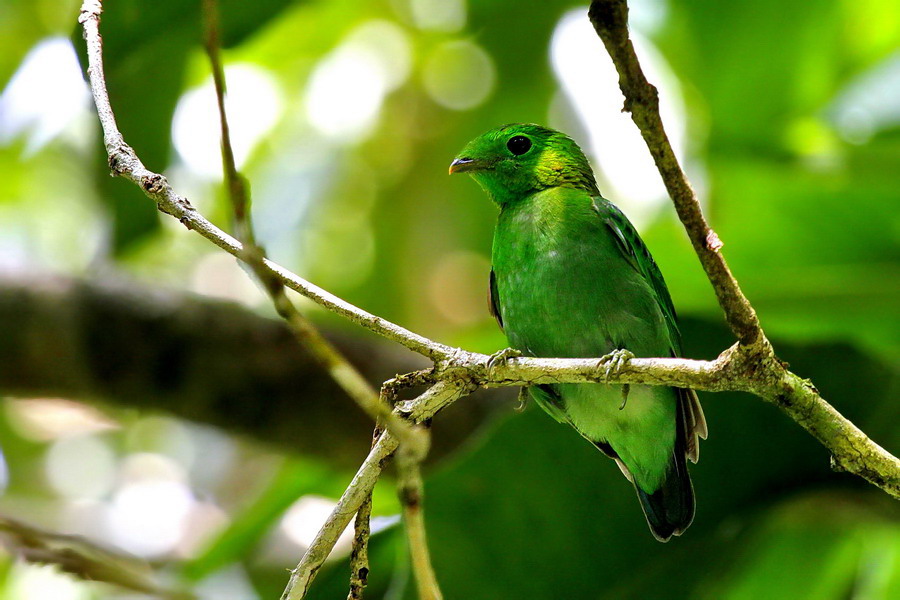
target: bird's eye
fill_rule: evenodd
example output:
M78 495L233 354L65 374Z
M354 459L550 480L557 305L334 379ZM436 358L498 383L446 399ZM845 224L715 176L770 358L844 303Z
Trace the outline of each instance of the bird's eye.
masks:
M519 135L509 139L507 143L507 147L515 156L520 156L526 153L532 146L531 140L527 137Z

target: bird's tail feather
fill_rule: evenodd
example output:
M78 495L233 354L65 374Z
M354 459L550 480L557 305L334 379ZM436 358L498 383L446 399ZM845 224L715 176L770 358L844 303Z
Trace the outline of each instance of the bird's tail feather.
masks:
M664 479L658 489L651 494L644 492L639 486L635 485L636 492L649 526L654 536L661 542L666 542L674 535L681 535L689 526L693 520L695 509L694 493L686 463L686 450L685 411L682 402L678 402L677 409L676 441Z

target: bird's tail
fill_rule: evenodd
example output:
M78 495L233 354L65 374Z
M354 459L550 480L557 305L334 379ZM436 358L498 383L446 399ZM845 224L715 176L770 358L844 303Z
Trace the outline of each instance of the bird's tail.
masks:
M648 494L635 485L636 492L649 526L655 538L662 542L666 542L674 535L681 535L690 525L694 517L695 507L694 493L686 463L689 452L687 436L692 434L687 428L690 415L685 415L686 405L691 399L684 397L677 402L676 440L663 482L653 494Z

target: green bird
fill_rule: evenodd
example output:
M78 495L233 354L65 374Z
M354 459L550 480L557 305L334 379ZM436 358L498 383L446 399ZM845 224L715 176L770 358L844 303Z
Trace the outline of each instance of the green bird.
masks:
M563 133L535 124L510 124L487 132L468 143L450 166L450 173L469 173L500 208L493 241L488 305L512 347L525 355L544 357L605 357L615 369L632 357L679 357L683 351L674 308L662 274L633 225L619 209L600 195L591 167L578 145ZM694 390L660 386L589 384L554 384L529 387L533 400L558 421L570 425L616 463L633 484L652 533L660 542L683 533L694 519L695 499L685 459L697 462L699 437L706 438L708 427Z

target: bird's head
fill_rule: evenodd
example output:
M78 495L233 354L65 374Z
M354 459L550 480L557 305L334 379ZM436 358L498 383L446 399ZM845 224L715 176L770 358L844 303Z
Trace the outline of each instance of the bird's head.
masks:
M591 167L578 145L566 135L558 131L534 124L510 124L488 131L468 143L450 165L450 173L469 173L498 205L502 205L522 198L534 192L553 187L568 187L585 190L594 195L599 195Z

